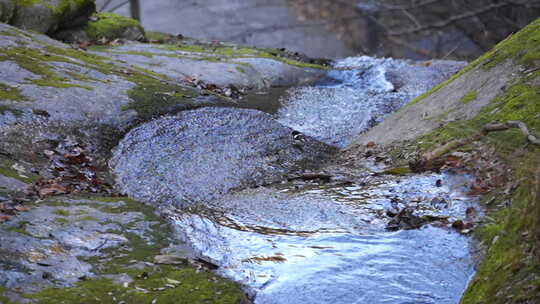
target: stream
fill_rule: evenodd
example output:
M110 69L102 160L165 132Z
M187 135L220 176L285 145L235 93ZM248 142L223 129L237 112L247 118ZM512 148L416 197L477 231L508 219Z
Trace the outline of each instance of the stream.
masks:
M437 61L422 63L365 57L354 57L338 61L325 78L312 85L243 100L240 108L207 108L184 112L150 122L132 130L115 150L111 164L121 188L132 197L157 204L173 222L176 234L190 246L199 258L218 266L217 272L243 284L257 303L390 303L394 304L417 303L457 304L474 270L471 238L448 227L453 221L466 219L469 213L482 214L476 199L467 195L470 176L445 172L399 176L385 175L367 165L365 170L352 173L346 168L328 178L298 179L299 174L316 170L340 148L347 146L357 135L373 126L417 96L448 77L463 66L455 62ZM440 219L431 223L414 223L420 218ZM403 210L411 210L408 217L399 218Z

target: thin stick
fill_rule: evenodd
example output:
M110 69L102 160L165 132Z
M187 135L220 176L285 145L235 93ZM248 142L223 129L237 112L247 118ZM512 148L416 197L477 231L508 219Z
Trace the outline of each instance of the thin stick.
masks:
M439 147L432 151L425 153L422 158L424 163L429 163L450 151L470 143L473 141L477 140L491 132L502 131L507 130L513 128L518 128L525 136L529 142L539 147L540 147L540 141L538 138L531 134L525 123L518 121L508 121L504 123L492 123L484 125L480 133L465 139L451 141L444 145Z

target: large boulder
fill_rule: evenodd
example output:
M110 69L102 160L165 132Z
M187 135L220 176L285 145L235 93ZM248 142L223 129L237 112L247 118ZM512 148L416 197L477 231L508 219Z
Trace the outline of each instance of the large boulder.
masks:
M103 44L118 39L123 39L137 41L141 41L146 40L145 30L137 20L112 13L107 13L103 12L92 15L90 19L82 25L69 27L63 30L54 33L54 37L67 42L90 42Z
M0 22L2 22L6 23L10 21L13 16L15 10L15 6L12 0L0 0Z
M255 110L216 108L207 108L182 112L173 117L162 118L143 125L130 131L114 151L111 166L117 177L117 183L124 192L143 201L185 207L196 203L212 201L232 191L276 182L293 173L320 163L331 155L334 149L307 137L295 140L293 130L280 124L269 115Z
M42 33L53 33L60 29L85 24L89 16L95 12L95 5L94 0L50 0L22 1L12 0L10 1L4 1L0 5L5 12L0 15L7 16L0 21L8 22L17 27L24 29L36 31ZM10 11L9 8L14 6L14 11L10 18L7 18Z

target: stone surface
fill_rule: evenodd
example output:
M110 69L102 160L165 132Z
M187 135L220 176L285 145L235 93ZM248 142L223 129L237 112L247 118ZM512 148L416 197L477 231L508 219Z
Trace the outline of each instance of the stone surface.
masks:
M306 67L299 61L286 61L282 58L258 50L243 48L241 53L235 46L220 46L218 53L206 45L188 46L134 43L93 51L75 50L70 46L36 33L28 32L0 23L0 83L9 93L3 89L0 97L0 150L13 154L15 159L34 162L43 157L42 150L47 148L50 142L64 139L69 136L84 137L93 143L87 143L106 154L126 130L141 122L165 114L207 105L237 106L236 102L227 97L190 86L187 80L194 79L221 86L250 87L264 89L274 85L293 85L316 79L326 72L320 68Z
M15 0L11 0L11 5L15 7L15 12L10 19L6 18L0 21L7 22L22 29L31 30L42 33L53 33L60 29L73 26L84 24L87 19L95 10L95 4L93 0L43 0L28 2L24 2ZM9 8L9 3L1 7ZM9 12L7 8L5 12Z
M12 219L12 220L0 226L0 251L4 257L0 262L0 285L10 288L16 287L25 292L35 291L52 285L65 287L77 282L82 278L94 276L91 263L83 261L83 257L106 257L105 249L110 248L117 248L123 245L129 246L130 241L126 238L124 228L135 223L145 220L145 215L139 212L128 212L119 217L116 213L104 211L108 208L117 208L126 207L124 202L109 203L97 200L81 200L59 199L56 201L46 201ZM134 225L131 232L144 236L149 234L151 230L147 227ZM118 231L114 233L109 231Z
M148 202L183 207L216 199L234 190L257 186L279 181L291 173L322 162L329 157L333 149L308 137L304 137L304 142L295 143L292 134L293 130L278 123L270 115L254 110L215 108L204 109L182 112L173 117L162 118L143 125L130 131L114 151L111 166L117 178L117 184L132 197Z

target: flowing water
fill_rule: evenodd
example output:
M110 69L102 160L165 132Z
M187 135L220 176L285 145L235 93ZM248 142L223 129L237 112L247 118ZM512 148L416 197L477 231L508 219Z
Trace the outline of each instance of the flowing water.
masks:
M474 273L468 238L447 228L426 225L419 229L392 232L385 229L389 219L385 211L392 208L412 207L420 214L448 216L450 220L465 218L466 208L476 206L476 201L464 194L468 180L466 176L443 174L428 174L397 178L391 177L342 185L285 183L270 187L262 187L230 195L221 200L208 212L199 210L175 216L175 220L180 232L198 253L221 267L219 272L252 288L256 293L256 303L457 303L470 277ZM437 179L446 181L446 185L437 188Z
M175 224L175 231L194 251L197 256L218 266L218 272L243 284L258 304L303 303L390 303L394 304L417 303L453 304L458 302L474 270L470 238L448 227L453 221L466 218L471 212L481 214L475 198L467 196L469 176L446 172L396 176L380 174L368 169L340 178L306 180L287 177L287 173L299 162L326 154L312 151L327 148L317 146L312 138L332 146L344 147L357 135L383 120L386 116L462 67L460 63L441 61L424 64L395 60L358 57L336 62L336 70L329 72L326 78L311 86L290 89L280 98L258 108L273 115L242 109L203 109L186 112L146 124L130 132L116 150L112 161L120 186L133 197L161 204ZM427 218L440 219L432 224L411 224L392 226L399 218L400 210L413 210L414 216L400 220L412 222ZM303 132L307 143L291 142L291 129ZM262 101L265 95L243 101L244 108Z

